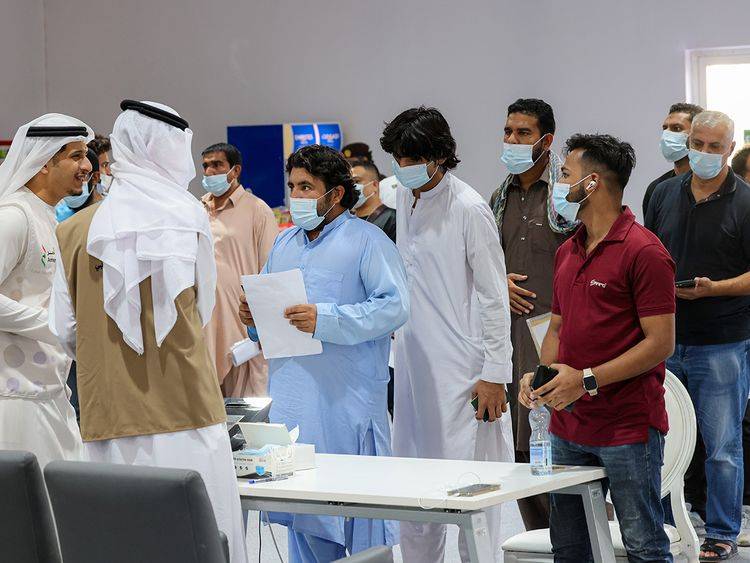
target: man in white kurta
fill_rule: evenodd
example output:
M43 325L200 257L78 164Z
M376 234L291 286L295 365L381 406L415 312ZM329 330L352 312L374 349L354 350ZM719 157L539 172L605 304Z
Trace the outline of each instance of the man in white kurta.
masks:
M394 172L402 185L397 196L397 245L405 263L410 290L411 308L410 318L395 338L395 394L393 452L395 456L490 461L513 461L512 425L502 386L512 379L509 306L503 253L493 216L485 200L473 189L447 171L459 162L449 141L441 152L440 142L451 137L447 124L436 109L414 108L397 117L384 131L383 148L394 155ZM444 560L445 525L401 523L401 546L405 561L432 563ZM494 557L500 561L500 508L486 512ZM470 400L479 393L482 414L491 403L490 422L478 421ZM433 134L432 142L423 141L423 154L402 154L408 150L419 153L420 135ZM425 490L444 489L449 483L431 483L426 475ZM459 545L463 561L468 561L468 554L463 536ZM400 141L408 137L409 145Z
M94 137L91 129L79 120L59 114L46 114L19 128L6 159L0 167L0 449L26 450L34 453L42 466L53 460L78 460L83 458L83 449L74 411L68 400L67 378L70 361L49 329L47 322L51 286L57 260L57 244L54 233L56 223L54 207L64 196L79 194L92 168L86 159L86 142Z

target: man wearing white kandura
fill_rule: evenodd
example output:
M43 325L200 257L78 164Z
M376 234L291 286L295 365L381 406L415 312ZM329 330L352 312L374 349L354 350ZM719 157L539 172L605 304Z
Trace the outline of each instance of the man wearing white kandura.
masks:
M68 391L65 383L71 363L48 327L48 308L52 283L58 256L54 231L56 223L54 206L64 197L80 194L91 173L91 165L87 159L86 141L93 139L93 131L83 122L62 114L46 114L19 128L6 159L0 167L0 301L0 449L26 450L34 453L42 466L53 460L80 460L84 453L74 411L68 400Z
M161 104L125 100L111 136L114 161L111 167L115 179L105 200L81 211L57 227L60 253L50 309L50 327L70 355L76 359L82 435L91 461L198 470L204 480L219 528L228 536L232 563L246 562L244 532L224 406L214 367L202 331L210 319L215 303L216 271L208 216L200 203L186 190L196 171L191 152L192 130L174 110Z
M420 107L405 111L388 124L381 139L382 148L394 157L393 169L400 183L397 206L397 245L405 263L410 290L411 312L408 322L396 335L395 355L394 456L510 462L514 461L511 418L507 410L505 385L512 379L509 303L503 252L492 211L480 195L450 172L458 163L456 145L447 122L437 109ZM435 562L444 560L445 525L401 523L401 545L405 561ZM500 561L500 506L486 512L494 557ZM462 534L459 545L463 561L468 561L467 547ZM472 397L477 397L477 412L471 406Z

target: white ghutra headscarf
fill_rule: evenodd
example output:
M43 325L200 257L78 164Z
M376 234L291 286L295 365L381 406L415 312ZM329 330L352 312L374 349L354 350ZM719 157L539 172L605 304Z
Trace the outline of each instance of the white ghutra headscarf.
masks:
M15 134L10 149L0 167L0 199L13 193L22 187L32 178L67 144L76 141L88 142L94 138L93 130L83 122L75 118L63 114L51 113L43 115L20 127Z
M111 137L113 161L111 167L114 178L108 197L103 200L93 218L88 235L87 252L103 262L104 310L118 326L126 343L140 355L144 350L141 319L140 283L151 276L156 341L159 347L176 323L177 313L174 301L180 293L193 286L197 286L197 303L203 326L209 322L215 303L216 269L208 216L202 205L186 190L195 173L191 150L192 132L185 121L182 128L158 117L158 113L167 113L182 121L171 107L151 102L141 102L147 108L157 108L156 118L147 110L127 109L116 119Z

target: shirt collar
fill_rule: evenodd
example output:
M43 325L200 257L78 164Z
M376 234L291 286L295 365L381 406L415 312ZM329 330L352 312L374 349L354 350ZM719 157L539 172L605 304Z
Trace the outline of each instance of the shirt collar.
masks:
M232 206L236 206L240 200L244 195L245 190L242 185L239 185L238 188L233 191L225 202L223 206L219 208L213 207L214 211L220 211L226 208L231 202ZM209 207L209 203L215 203L216 198L213 194L207 193L202 199L202 201L206 207Z
M319 241L327 236L328 234L347 221L357 219L356 215L352 215L349 211L345 210L344 212L339 215L336 219L324 226L321 232L318 236L313 242ZM303 234L306 241L310 242L306 232L300 228L300 230Z
M635 216L627 206L623 206L621 213L613 224L605 237L601 243L616 242L620 242L624 240L629 232L635 221ZM580 250L585 251L586 239L587 233L585 225L581 224L573 236L573 244Z
M242 198L246 195L245 192L246 191L241 184L235 189L230 196L228 200L232 202L232 204L236 206L240 200Z
M730 194L736 191L737 179L733 169L729 166L727 176L717 192L708 197L711 199L721 196ZM690 171L683 175L682 185L683 189L690 190L693 173L694 172Z
M420 199L428 200L438 196L445 189L449 182L451 174L446 171L443 177L440 181L435 187L428 191L420 193ZM414 197L413 191L412 193L412 197Z
M548 187L550 182L550 175L549 170L551 162L548 162L544 169L542 174L537 181L532 184L532 188L536 186L539 182L543 182L545 185L545 187ZM520 179L519 175L512 174L511 177L510 186L516 188L521 188Z

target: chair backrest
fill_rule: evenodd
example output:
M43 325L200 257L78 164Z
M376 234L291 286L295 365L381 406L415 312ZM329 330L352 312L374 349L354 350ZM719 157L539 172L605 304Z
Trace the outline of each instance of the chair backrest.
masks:
M129 563L135 561L158 561L162 563L225 563L225 557L212 507L200 475L194 471L110 464L56 461L47 465L44 472L55 517L64 560L79 563Z
M356 554L338 561L344 563L393 563L392 549L384 546L378 546Z
M54 522L41 471L35 456L29 452L15 451L0 451L0 561L19 563L61 563L61 559Z
M697 433L695 412L692 401L686 389L674 374L667 370L664 383L665 393L664 399L669 422L669 431L665 438L664 461L662 469L662 497L666 496L677 481L681 483L692 458L695 446Z

